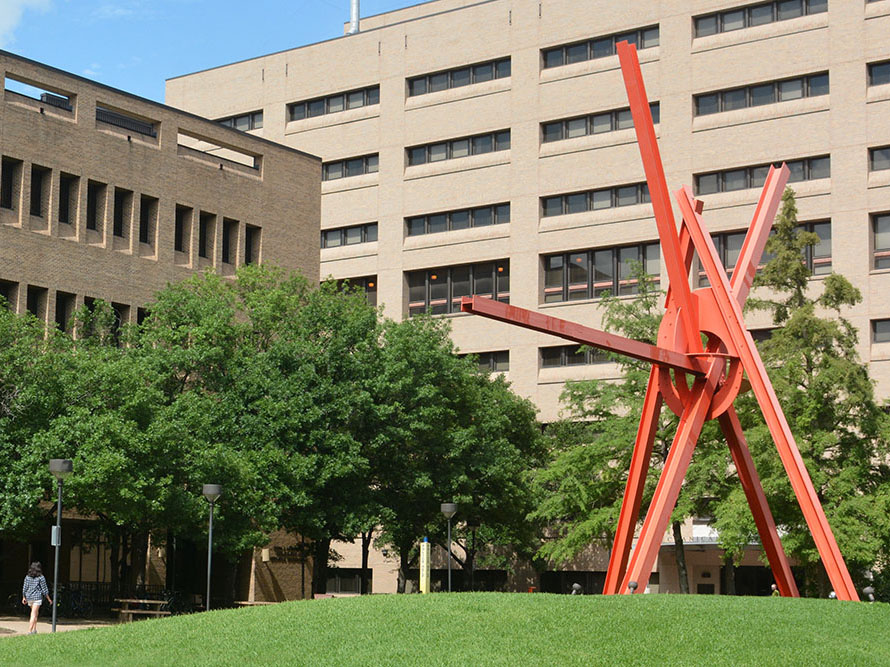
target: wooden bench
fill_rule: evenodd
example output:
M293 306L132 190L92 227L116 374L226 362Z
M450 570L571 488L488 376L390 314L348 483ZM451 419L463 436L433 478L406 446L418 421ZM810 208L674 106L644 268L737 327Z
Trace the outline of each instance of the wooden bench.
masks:
M239 606L253 606L270 605L277 604L280 602L272 601L235 601L235 604Z
M164 600L130 599L115 599L115 603L119 603L119 607L112 608L112 611L118 611L121 622L132 622L134 615L140 615L148 617L152 616L157 617L166 616L172 613L168 610L159 609L168 603ZM154 608L131 608L131 605L140 605Z

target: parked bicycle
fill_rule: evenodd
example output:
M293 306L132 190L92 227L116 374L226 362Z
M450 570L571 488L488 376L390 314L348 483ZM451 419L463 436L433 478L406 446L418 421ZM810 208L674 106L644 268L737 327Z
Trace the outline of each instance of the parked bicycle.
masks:
M87 619L92 617L93 611L93 604L91 599L80 590L69 589L68 587L60 586L56 602L59 606L58 612L60 616L71 618L77 617Z
M29 610L28 606L22 603L22 597L20 592L13 592L8 596L5 608L6 612L14 616L18 616L27 617L29 614Z

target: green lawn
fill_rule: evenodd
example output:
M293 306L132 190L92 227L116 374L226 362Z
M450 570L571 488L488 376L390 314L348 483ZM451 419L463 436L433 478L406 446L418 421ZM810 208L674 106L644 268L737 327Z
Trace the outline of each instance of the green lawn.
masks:
M0 638L0 665L86 664L149 665L275 665L282 664L329 665L583 665L606 664L769 665L780 664L823 665L890 664L890 605L840 602L831 600L661 595L620 597L477 593L366 597L297 602L135 622L126 625L48 635Z

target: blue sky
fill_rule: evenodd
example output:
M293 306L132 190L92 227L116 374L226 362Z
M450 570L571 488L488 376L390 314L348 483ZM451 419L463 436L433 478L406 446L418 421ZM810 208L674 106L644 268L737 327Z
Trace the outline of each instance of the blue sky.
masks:
M178 75L339 36L349 18L350 0L0 0L0 48L78 74L150 99L163 101L165 79ZM417 4L419 0L361 0L362 17Z

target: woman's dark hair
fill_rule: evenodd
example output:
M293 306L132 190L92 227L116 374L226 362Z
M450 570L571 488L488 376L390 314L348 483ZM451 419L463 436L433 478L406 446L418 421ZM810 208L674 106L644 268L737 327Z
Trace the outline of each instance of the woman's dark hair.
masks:
M35 561L31 563L28 572L28 576L36 578L42 574L42 568L40 562Z

